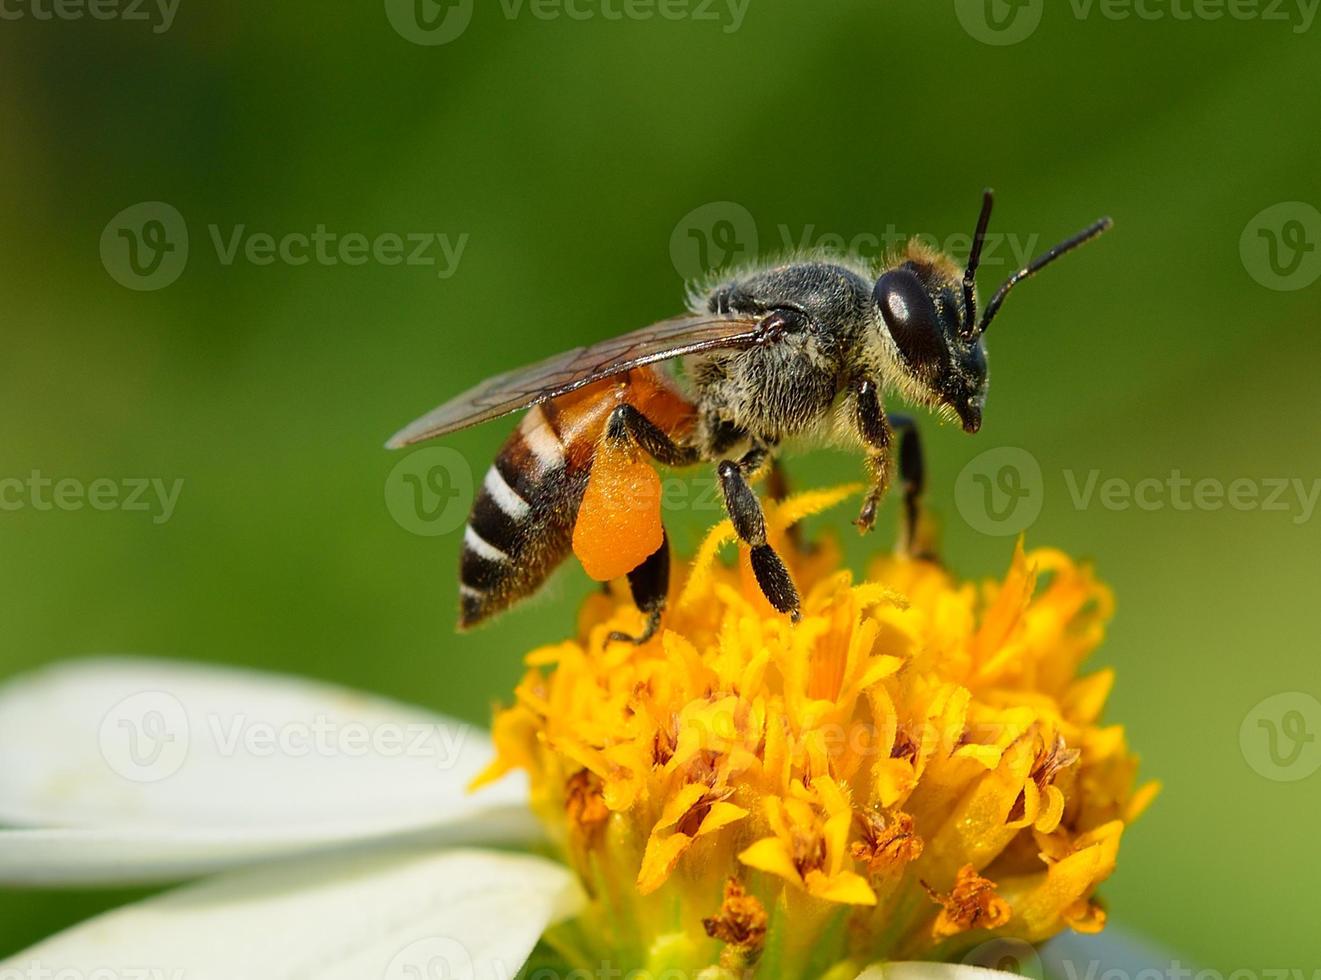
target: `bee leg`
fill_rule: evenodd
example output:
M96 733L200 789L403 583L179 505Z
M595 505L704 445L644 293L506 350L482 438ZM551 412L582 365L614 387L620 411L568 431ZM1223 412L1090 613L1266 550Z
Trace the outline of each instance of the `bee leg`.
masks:
M639 566L627 575L635 605L649 617L641 634L635 637L617 630L608 636L608 642L624 642L640 645L651 639L657 631L666 605L670 574L670 556L668 535L663 532L663 539L659 548Z
M855 523L863 534L874 529L876 512L890 485L892 429L882 406L877 385L869 379L863 379L854 385L854 423L867 452L867 464L872 477L872 484Z
M722 487L728 512L738 537L751 548L750 557L754 573L763 593L774 608L789 615L795 623L800 619L801 604L798 592L783 561L767 542L764 515L759 501L744 475L745 471L756 471L765 460L765 451L753 450L738 463L726 460L720 463L717 470Z
M700 460L700 451L695 447L686 447L678 444L636 407L628 404L621 404L612 411L607 423L606 432L607 438L618 441L630 439L651 457L666 466L680 467L693 465Z
M922 499L925 489L925 462L918 427L915 420L908 416L894 415L891 420L895 430L900 435L899 454L899 473L903 491L904 512L898 548L900 552L911 557L934 560L934 556L924 550L919 534L923 510Z

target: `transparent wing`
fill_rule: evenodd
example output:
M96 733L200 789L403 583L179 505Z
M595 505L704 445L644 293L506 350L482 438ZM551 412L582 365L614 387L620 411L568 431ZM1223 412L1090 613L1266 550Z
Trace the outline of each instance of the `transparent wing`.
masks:
M492 377L406 426L387 443L388 448L399 448L474 425L562 395L574 389L651 363L708 350L751 346L762 340L761 320L726 316L686 315L657 323L626 334L556 355L543 361Z

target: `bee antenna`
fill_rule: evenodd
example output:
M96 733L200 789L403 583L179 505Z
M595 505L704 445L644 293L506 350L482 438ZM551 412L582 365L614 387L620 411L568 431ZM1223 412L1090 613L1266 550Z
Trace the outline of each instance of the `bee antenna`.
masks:
M1020 282L1031 277L1060 257L1089 242L1111 228L1113 224L1112 218L1106 217L1099 220L1073 237L1057 245L1014 274L1002 284L987 305L983 318L976 331L977 335L985 333L1010 291Z
M994 202L994 191L987 187L983 192L982 206L963 279L963 293L965 308L965 318L962 332L965 338L971 339L978 332L975 290L976 274L979 266L985 238Z

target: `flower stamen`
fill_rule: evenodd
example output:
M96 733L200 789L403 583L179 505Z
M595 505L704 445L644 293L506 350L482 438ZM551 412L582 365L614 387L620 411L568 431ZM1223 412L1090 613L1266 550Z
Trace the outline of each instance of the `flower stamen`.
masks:
M727 945L721 956L721 966L732 972L756 963L762 953L768 926L768 918L764 906L756 897L749 894L737 878L731 877L726 881L722 903L717 915L703 919L703 926L708 936Z
M964 865L958 872L953 889L947 895L934 891L925 881L921 882L932 900L943 907L932 926L932 938L943 939L974 928L995 929L1010 921L1012 913L1008 902L997 894L997 884L978 874L973 865Z

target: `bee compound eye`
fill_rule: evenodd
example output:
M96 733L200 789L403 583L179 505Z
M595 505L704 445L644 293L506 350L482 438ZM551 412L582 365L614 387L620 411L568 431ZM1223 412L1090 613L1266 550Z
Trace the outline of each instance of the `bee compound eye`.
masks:
M876 283L874 297L884 320L903 357L915 368L938 356L943 347L938 314L931 296L916 274L907 268L900 268L884 273Z

